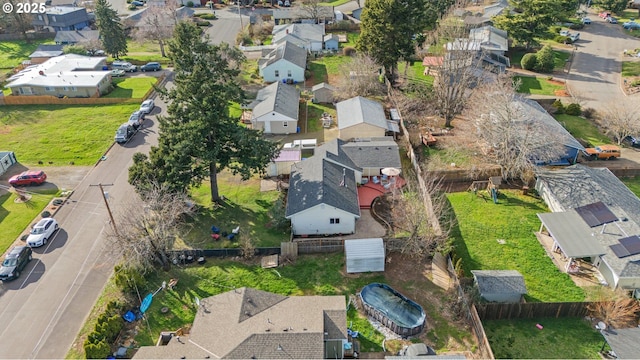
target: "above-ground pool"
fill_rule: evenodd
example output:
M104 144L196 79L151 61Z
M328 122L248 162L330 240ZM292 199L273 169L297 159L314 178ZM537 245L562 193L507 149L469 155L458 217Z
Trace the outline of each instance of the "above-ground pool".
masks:
M423 330L426 316L421 306L401 294L386 284L373 283L364 287L360 293L361 300L366 313L399 335L404 337L418 334Z

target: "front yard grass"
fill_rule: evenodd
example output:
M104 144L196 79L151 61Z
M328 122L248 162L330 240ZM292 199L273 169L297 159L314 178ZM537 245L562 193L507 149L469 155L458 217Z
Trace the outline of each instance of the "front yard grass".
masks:
M515 79L520 79L521 83L518 92L527 94L546 95L555 95L555 92L564 89L564 85L553 84L543 77L514 76Z
M128 98L141 99L152 87L158 80L154 77L145 76L141 77L113 78L114 90L110 92L110 93L102 97L109 98Z
M16 203L17 195L12 192L0 196L0 254L5 252L25 229L28 227L32 220L38 216L57 193L57 190L42 190L38 191L37 188L28 188L33 193L32 198L28 202L22 203Z
M567 61L571 55L569 52L560 50L553 50L554 54L554 71L562 71L565 66ZM523 49L511 49L508 55L510 59L512 66L520 67L521 61L523 56L527 53L532 51L527 51Z
M475 194L471 192L450 193L447 197L451 204L458 223L452 234L456 256L461 258L465 277L472 277L471 270L518 270L524 277L528 293L525 297L530 302L549 302L584 301L584 291L573 283L569 276L557 269L534 234L541 225L535 213L549 212L542 200L513 190L501 190L498 199L498 204L494 204L489 194L483 190Z
M627 61L623 61L625 62L622 62L622 77L629 77L640 76L640 62Z
M640 197L640 177L633 177L631 178L621 178L620 180L635 194L639 197Z
M611 139L601 133L597 126L591 121L582 117L563 114L556 114L554 116L558 122L564 126L569 132L573 136L584 143L594 146L605 144L612 144Z
M565 318L516 319L483 321L484 328L496 359L600 359L599 352L604 340L602 336L591 327L590 323L580 318ZM537 329L536 324L543 325L543 330Z
M15 41L0 41L0 69L11 69L21 64L23 60L28 60L30 54L34 52L39 45L47 43L52 43L51 41L43 40L33 40L32 42L28 43L22 40Z
M26 166L59 166L73 163L77 165L92 165L100 158L113 142L113 137L116 129L121 123L126 122L132 112L138 109L139 104L117 104L113 105L39 105L5 106L0 114L0 143L3 147L14 151L18 160Z
M210 198L210 187L207 181L201 187L192 189L191 195L200 207L198 213L193 222L193 228L183 237L184 246L200 249L239 247L237 238L231 241L223 237L217 241L213 241L211 235L211 226L214 225L229 234L236 226L240 226L240 236L249 236L256 247L279 247L281 242L289 241L290 231L277 230L271 227L268 213L280 193L276 191L260 192L260 178L255 177L247 181L240 180L239 176L233 176L229 171L224 171L218 175L219 192L226 198L224 205L212 205Z

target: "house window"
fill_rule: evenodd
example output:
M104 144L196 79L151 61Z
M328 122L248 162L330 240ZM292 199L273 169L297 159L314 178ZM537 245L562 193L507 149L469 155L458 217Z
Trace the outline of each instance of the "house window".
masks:
M57 21L55 16L53 16L51 17L53 22L56 22Z
M287 71L287 75L290 79L292 76L292 71L290 70Z
M279 77L279 70L275 70L275 77Z
M288 127L288 122L286 121L283 122L283 127Z
M74 85L72 88L71 86L71 91L76 92L77 92L77 89Z
M45 91L50 92L55 92L55 87L45 87Z
M338 218L330 218L330 224L338 224L340 223L340 219Z

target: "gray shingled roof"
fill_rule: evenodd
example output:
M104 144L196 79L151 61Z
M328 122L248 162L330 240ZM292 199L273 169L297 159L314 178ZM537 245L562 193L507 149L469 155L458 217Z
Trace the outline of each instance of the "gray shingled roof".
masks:
M253 107L253 117L256 118L272 112L277 112L293 119L298 120L299 112L299 106L300 94L296 87L279 82L276 82L258 91L256 101L260 101Z
M346 316L346 312L338 310L325 310L324 313L324 330L327 335L327 339L338 339L345 338L345 332L344 325L347 321Z
M335 139L325 143L315 149L314 153L314 157L319 157L329 159L329 160L343 165L354 170L358 171L362 171L362 168L355 163L353 161L342 148L346 141L339 139Z
M259 65L263 68L272 64L280 60L285 60L304 69L306 68L307 54L306 50L286 40L284 43L279 44L276 48L269 51L267 55L260 59Z
M252 357L266 359L319 359L324 357L324 332L328 330L334 332L338 339L347 339L346 304L344 296L284 296L249 288L240 288L201 300L199 309L189 334L178 339L173 337L166 346L143 346L135 353L134 358L152 359L187 358L240 358L247 359ZM333 323L330 329L325 329L326 313L332 314Z
M526 294L527 292L523 276L517 270L472 270L475 279L481 294Z
M491 50L495 50L508 51L508 42L507 31L501 30L489 25L478 28L475 28L470 30L469 38L475 40L480 40L482 49Z
M370 124L388 130L387 121L382 104L372 100L359 96L339 102L336 107L338 124L340 130L356 125L364 123Z
M88 41L99 40L99 30L76 30L72 31L57 31L54 41L57 43L79 43Z
M527 99L521 96L517 96L514 100L518 106L520 106L523 114L527 114L527 118L533 118L537 121L536 126L545 128L546 129L540 133L557 134L563 139L562 144L569 147L584 151L585 149L569 132L538 103L533 100Z
M363 141L343 143L342 149L356 165L362 168L369 167L378 167L382 168L391 167L401 169L401 163L398 145L390 137L383 140Z
M336 88L329 84L324 82L321 83L317 84L312 87L312 91L314 92L321 89L327 89L335 92Z
M538 181L544 183L553 197L553 203L560 208L552 209L557 212L574 211L573 209L600 201L606 204L609 209L620 219L626 218L628 221L620 221L613 225L607 226L607 231L601 232L602 227L591 228L591 233L605 249L605 253L602 257L619 277L640 277L640 254L619 259L608 246L618 244L620 239L632 235L640 235L640 199L630 190L607 168L593 168L578 164L568 167L554 170L544 169L537 169L536 174ZM580 219L577 224L566 223L566 227L586 226L584 220Z
M602 332L605 339L618 359L639 359L639 351L638 344L640 344L640 328L636 327L637 328L619 329L612 329L608 328Z
M509 4L507 0L500 0L496 3L485 7L483 13L485 17L489 17L490 18L494 16L500 15L508 6L509 8Z
M44 45L39 45L37 49L29 56L30 58L47 57L53 57L63 55L63 49L64 45L48 45L42 44Z
M360 212L354 171L346 166L335 163L323 157L315 156L293 165L290 177L286 214L285 216L289 217L300 212L322 204L340 209L353 215L360 216Z
M272 34L273 36L272 43L279 43L288 36L295 37L304 41L305 42L322 42L325 31L324 24L293 24L277 25L273 27Z

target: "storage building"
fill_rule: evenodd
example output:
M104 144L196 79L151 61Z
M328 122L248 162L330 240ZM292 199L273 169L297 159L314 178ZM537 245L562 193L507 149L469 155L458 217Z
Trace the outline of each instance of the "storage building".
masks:
M367 239L359 239L345 240L345 246L347 273L374 272L379 272L384 271L385 261L385 252L384 243L382 238L371 238Z

